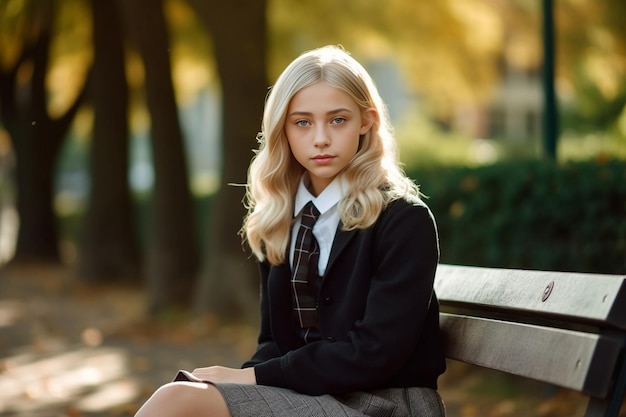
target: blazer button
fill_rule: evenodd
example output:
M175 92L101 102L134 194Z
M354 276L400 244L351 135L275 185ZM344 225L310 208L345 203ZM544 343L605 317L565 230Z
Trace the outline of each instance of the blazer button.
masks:
M333 303L334 301L335 300L331 297L326 297L323 301L323 302L325 305L329 305Z

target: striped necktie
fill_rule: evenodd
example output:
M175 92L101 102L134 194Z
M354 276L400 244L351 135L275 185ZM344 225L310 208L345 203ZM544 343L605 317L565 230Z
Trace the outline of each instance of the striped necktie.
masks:
M296 318L302 328L306 328L317 327L318 322L316 304L316 293L318 273L319 247L313 233L313 227L320 213L311 201L304 206L301 223L295 242L291 283L292 285L293 307Z

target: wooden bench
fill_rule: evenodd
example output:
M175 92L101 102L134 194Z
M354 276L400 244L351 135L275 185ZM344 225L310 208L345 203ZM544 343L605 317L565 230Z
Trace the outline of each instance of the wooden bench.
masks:
M578 391L589 397L585 417L617 417L626 392L626 276L516 270L440 265L436 274L435 288L441 304L441 326L448 358L537 380Z

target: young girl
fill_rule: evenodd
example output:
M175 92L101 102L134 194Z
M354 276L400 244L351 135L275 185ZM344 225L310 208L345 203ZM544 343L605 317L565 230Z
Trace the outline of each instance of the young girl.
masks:
M432 288L438 260L438 239L433 216L420 198L416 185L403 174L396 159L395 142L386 109L368 72L345 51L330 45L301 55L285 69L267 97L258 151L250 167L247 192L248 215L241 230L260 264L261 286L261 325L257 351L241 370L221 367L199 368L158 389L136 416L290 416L411 416L440 417L446 414L437 390L437 377L444 372L445 364L439 333L438 302Z

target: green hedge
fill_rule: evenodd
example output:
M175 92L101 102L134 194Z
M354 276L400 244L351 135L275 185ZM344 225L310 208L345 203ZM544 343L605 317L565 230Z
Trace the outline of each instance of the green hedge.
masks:
M622 161L597 161L560 165L539 161L507 162L479 168L461 168L445 167L411 170L406 173L418 182L438 222L442 254L441 261L445 263L496 267L626 274L626 164Z

